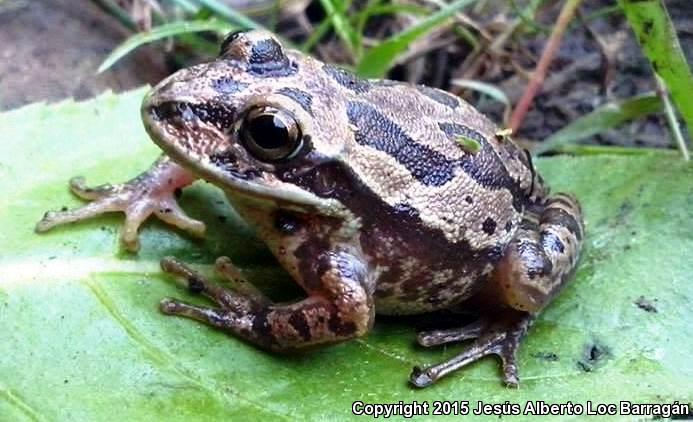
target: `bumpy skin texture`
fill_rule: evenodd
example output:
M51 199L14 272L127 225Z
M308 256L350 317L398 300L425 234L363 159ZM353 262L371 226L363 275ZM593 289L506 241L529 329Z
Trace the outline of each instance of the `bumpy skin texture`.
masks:
M203 178L223 189L234 208L254 227L285 269L305 290L308 298L293 304L275 304L244 282L230 262L224 261L219 271L233 283L234 291L218 288L173 259L164 260L161 267L185 280L191 290L203 293L218 304L218 308L202 308L167 299L161 303L163 312L191 317L232 332L260 346L275 350L288 350L341 341L367 333L376 314L413 314L448 308L468 300L485 304L486 321L454 331L423 333L418 341L425 346L477 337L469 350L451 361L412 373L412 383L421 387L486 354L497 353L503 360L505 382L517 385L516 350L533 317L558 291L576 266L584 230L579 203L569 194L549 195L529 156L469 104L440 90L390 81L362 80L346 71L283 48L276 38L263 31L233 33L225 40L218 60L179 71L156 86L143 102L142 118L151 137L170 159L158 162L158 173L172 171L188 184L187 173ZM252 132L263 120L263 130L281 120L286 131ZM50 213L51 226L76 220L73 211L70 218ZM246 133L272 133L278 138L255 140ZM144 179L161 190L162 180L147 177L136 179L139 187ZM254 120L259 109L276 117ZM290 153L277 156L288 145ZM292 144L281 141L286 137L296 141Z

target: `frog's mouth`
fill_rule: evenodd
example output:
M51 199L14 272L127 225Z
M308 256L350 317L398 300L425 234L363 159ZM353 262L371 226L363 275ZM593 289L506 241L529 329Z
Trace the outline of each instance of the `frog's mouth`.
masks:
M178 101L165 101L152 104L145 99L142 109L142 118L145 128L153 141L169 156L176 162L224 190L230 195L241 195L303 211L323 208L326 204L326 200L289 183L282 182L274 176L273 167L250 160L246 151L238 142L228 142L235 134L233 125L236 117L235 110L223 105L217 107Z

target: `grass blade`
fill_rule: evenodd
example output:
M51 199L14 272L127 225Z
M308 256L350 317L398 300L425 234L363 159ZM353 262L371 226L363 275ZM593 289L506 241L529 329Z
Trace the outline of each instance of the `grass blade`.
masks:
M196 0L198 4L208 9L218 17L227 20L242 29L264 29L262 25L222 3L216 0Z
M442 8L411 27L391 37L375 47L368 50L358 64L356 70L358 74L364 77L378 78L383 77L393 64L397 56L403 52L413 41L431 31L464 7L476 1L477 0L457 0Z
M618 102L608 103L569 124L552 135L533 151L538 154L568 144L572 144L615 127L625 122L646 116L650 114L662 111L663 107L661 99L655 94L646 94Z
M178 35L206 31L211 31L223 34L228 32L234 28L231 24L217 20L210 20L206 21L182 21L165 24L155 27L151 31L136 34L130 37L113 50L100 66L97 73L104 72L125 56L137 48L143 45L165 38Z
M355 46L358 42L359 33L357 34L346 15L346 11L348 8L348 1L340 0L320 0L320 2L335 30L338 35L342 40L351 54L353 55L355 50Z
M657 92L663 103L664 109L664 114L671 131L672 137L682 154L685 161L689 161L690 157L685 140L682 134L680 126L673 107L670 100L670 96L666 88L665 83L659 75L655 74L657 85Z
M183 10L188 13L197 13L199 9L200 8L191 1L192 0L170 0L177 5Z
M329 19L324 19L313 31L305 42L300 46L300 50L305 53L308 53L327 33L332 27L332 23Z
M688 127L689 133L693 139L693 87L693 76L683 53L672 22L665 6L661 0L619 0L619 3L624 11L629 22L632 27L645 54L650 61L654 70L664 81L677 107Z
M491 84L475 80L465 79L455 79L451 81L453 85L479 92L493 99L502 103L507 106L509 106L510 102L508 98L502 90Z

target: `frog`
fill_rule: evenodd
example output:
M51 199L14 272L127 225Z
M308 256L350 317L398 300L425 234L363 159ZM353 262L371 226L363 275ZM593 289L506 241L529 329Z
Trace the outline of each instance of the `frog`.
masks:
M204 306L166 297L160 301L162 313L194 319L271 352L300 352L365 336L372 328L376 315L417 315L449 310L472 310L479 318L456 327L422 331L415 337L419 345L429 347L464 341L471 342L460 354L438 364L414 367L408 381L421 389L488 355L499 356L503 382L512 388L519 385L517 350L534 320L571 279L578 262L585 229L580 203L572 193L551 193L526 150L518 146L510 136L463 99L440 89L390 80L364 79L349 71L284 46L280 38L264 30L244 30L227 35L215 60L179 70L151 89L142 102L141 117L148 136L163 152L152 167L128 182L91 187L79 176L69 182L73 193L89 202L80 208L47 212L35 227L38 233L110 212L123 212L126 218L120 235L124 246L135 253L139 248L138 229L152 215L194 236L204 237L206 224L187 215L177 202L179 192L200 178L221 189L231 206L254 230L286 272L306 294L293 302L275 302L245 278L242 270L227 257L218 258L215 267L224 284L211 280L174 257L163 257L160 267L193 293L204 295L214 306Z

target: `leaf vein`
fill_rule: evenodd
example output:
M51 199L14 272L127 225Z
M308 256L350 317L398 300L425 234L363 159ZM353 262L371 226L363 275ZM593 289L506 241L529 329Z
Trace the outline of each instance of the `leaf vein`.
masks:
M230 405L234 405L234 401L229 399L225 393L220 393L221 391L227 392L239 400L261 411L286 420L290 420L289 415L279 412L275 409L269 408L265 405L257 403L241 395L237 391L215 385L210 385L204 382L203 378L193 375L188 368L182 367L176 362L175 358L153 344L132 324L120 313L114 302L100 286L92 280L88 278L83 281L99 302L106 310L113 320L119 324L131 339L142 348L151 359L158 364L169 367L177 375L183 378L205 390L211 395L220 399Z
M30 419L37 422L47 420L40 412L33 408L27 403L9 389L1 385L0 386L0 398L2 398L12 406L28 417Z

